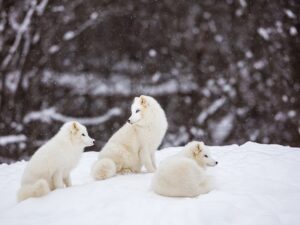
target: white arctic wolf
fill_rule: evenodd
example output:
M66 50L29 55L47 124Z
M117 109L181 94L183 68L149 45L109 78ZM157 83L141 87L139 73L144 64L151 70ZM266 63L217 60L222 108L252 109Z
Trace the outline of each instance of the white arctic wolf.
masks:
M21 201L31 197L39 197L45 195L56 188L71 187L70 172L77 164L83 151L85 146L92 146L94 143L94 139L90 138L85 127L77 122L66 122L61 128L57 134L51 139L37 150L28 163L23 175L21 183L21 187L18 192L18 201Z
M93 165L91 173L96 180L105 179L113 176L117 173L140 172L143 164L148 172L154 172L156 168L154 155L162 140L167 130L167 120L164 111L156 100L151 97L143 95L135 98L131 108L131 112L132 114L127 123L120 128L108 141L99 154L98 160Z
M211 182L211 177L205 174L205 170L206 166L213 166L217 165L217 161L213 160L210 156L207 146L205 146L203 142L198 142L194 141L189 143L185 146L183 151L174 156L168 158L161 163L157 171L154 175L152 181L152 189L157 193L161 195L175 197L194 197L208 192L212 189Z

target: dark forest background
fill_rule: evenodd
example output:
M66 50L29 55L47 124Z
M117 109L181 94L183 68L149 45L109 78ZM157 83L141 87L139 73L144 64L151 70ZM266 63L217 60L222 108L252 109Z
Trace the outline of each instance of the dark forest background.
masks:
M248 141L296 146L300 146L300 3L296 0L259 0L255 1L243 0L203 0L199 1L173 0L148 1L118 0L0 0L0 162L9 162L29 157L39 146L56 133L62 123L74 118L87 125L91 136L97 140L97 145L86 150L99 150L108 139L128 118L133 97L142 94L152 95L158 100L166 111L169 123L169 129L162 146L173 146L182 145L193 139L202 140L210 145L241 144Z

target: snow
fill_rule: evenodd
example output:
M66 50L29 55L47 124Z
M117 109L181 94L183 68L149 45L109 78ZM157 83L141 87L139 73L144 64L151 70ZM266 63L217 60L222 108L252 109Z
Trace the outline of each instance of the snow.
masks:
M5 82L6 86L7 87L9 91L14 92L16 91L20 76L20 73L16 71L17 72L12 72L7 74L7 78Z
M276 31L281 34L282 32L283 34L283 25L281 21L276 21L275 23L276 27Z
M235 15L238 17L242 16L243 14L243 10L242 9L238 9L235 11Z
M63 39L67 41L73 39L75 37L75 33L73 31L69 31L64 34Z
M0 193L1 197L0 208L0 224L13 225L51 225L81 224L90 225L96 224L149 225L164 225L168 224L177 225L187 224L192 225L258 225L298 225L300 218L300 148L293 148L276 145L264 145L249 142L241 146L234 145L221 147L212 147L211 151L215 159L219 161L219 165L213 168L209 168L208 172L216 178L216 189L207 194L194 198L168 198L157 195L148 188L152 175L147 173L118 176L107 180L94 182L89 175L91 165L96 159L98 153L92 152L84 153L79 165L72 173L74 186L70 188L57 190L44 197L36 199L29 199L20 203L16 202L16 192L19 186L22 172L27 164L23 161L10 165L0 164ZM181 148L168 148L157 152L158 161L178 152Z
M179 79L172 78L154 85L152 83L156 83L163 74L157 73L157 79L152 79L152 76L149 76L149 80L144 79L142 83L137 84L132 81L130 77L124 76L118 73L111 74L108 79L99 79L99 75L93 74L84 74L86 73L78 74L64 73L60 74L49 70L44 72L42 76L42 82L46 85L54 83L58 86L61 86L71 88L73 93L84 95L86 94L94 96L113 96L117 95L126 96L133 96L141 93L148 95L154 95L156 96L169 94L188 93L198 90L198 85L192 79L188 79L190 74L182 74ZM122 69L126 64L125 63L118 64L115 70ZM130 65L130 69L136 69L137 65ZM175 69L171 72L178 75L178 70Z
M203 123L208 117L209 116L215 113L219 108L223 106L226 101L226 99L222 97L222 98L216 100L205 110L201 112L197 119L197 121L199 124L203 124Z
M239 0L240 5L244 8L248 7L247 6L247 4L246 0Z
M53 54L59 51L60 47L57 45L52 45L49 49L49 53Z
M65 122L71 121L75 120L85 125L95 125L103 123L107 121L113 117L121 114L121 109L116 107L111 109L105 114L97 117L89 118L78 118L66 116L62 114L56 112L56 110L53 106L52 108L45 109L40 111L32 112L28 113L24 118L24 123L28 123L32 121L40 121L49 123L54 120L56 121Z
M296 27L293 26L289 28L289 32L291 36L296 36L298 32L297 31Z
M99 16L97 12L93 12L90 16L90 19L94 20L98 18L98 16Z
M57 6L53 6L52 8L52 12L61 12L65 11L65 7L63 5L59 5Z
M221 120L222 121L217 122L212 129L211 133L213 141L218 144L223 143L230 134L234 126L233 125L235 124L233 124L235 117L232 113L228 113L228 114L224 116Z
M277 112L279 113L276 113L275 117L274 117L276 121L285 121L286 119L286 114L282 112Z
M0 146L5 146L5 145L17 143L24 142L28 139L27 138L25 135L21 134L19 135L14 135L0 136Z
M288 96L287 95L283 95L282 98L283 102L288 102Z
M259 70L263 69L266 65L266 62L263 60L258 60L260 61L256 61L253 65L254 68L258 70Z
M296 116L296 111L295 110L292 110L288 111L288 115L291 119L292 118Z
M280 112L276 113L275 117L274 117L276 121L284 121L288 119L288 117L291 118L295 117L297 114L295 110L289 110L289 111L285 113L286 112Z
M286 9L284 10L286 15L290 18L292 19L296 18L295 14L289 9Z
M9 20L13 28L16 32L15 39L13 43L10 47L9 50L9 54L6 55L1 64L1 68L4 69L7 67L13 58L14 53L15 54L19 47L21 42L21 40L24 34L29 27L30 26L32 17L35 11L36 3L36 1L33 1L31 5L29 10L27 12L24 19L20 24L15 21L15 14L11 14L9 18Z
M48 3L48 0L42 0L39 5L36 6L36 10L39 16L41 16L43 14L46 7Z
M157 73L153 74L152 79L151 79L153 83L154 83L158 82L161 77L161 73L159 72L155 72Z
M270 39L269 32L269 30L265 28L260 27L257 31L262 38L267 41Z
M223 36L218 34L219 35L215 35L215 37L214 37L216 42L221 43L223 40Z
M152 57L156 57L157 54L156 50L152 49L150 49L149 52L149 56Z
M169 80L165 82L160 84L144 86L144 87L142 90L143 93L147 93L149 95L154 95L158 96L161 95L170 94L170 95L177 92L179 90L185 93L189 92L191 90L197 90L197 86L196 84L188 83L190 84L184 83L179 83L178 81L174 80Z
M173 134L168 134L167 138L169 143L174 143L174 145L181 145L179 144L188 142L189 138L188 132L186 127L184 126L180 126L178 129L177 133Z

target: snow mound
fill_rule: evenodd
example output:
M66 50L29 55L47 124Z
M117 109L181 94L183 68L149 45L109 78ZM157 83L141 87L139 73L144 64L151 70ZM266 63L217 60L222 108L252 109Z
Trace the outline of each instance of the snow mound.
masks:
M44 197L36 199L29 199L20 203L16 203L16 193L26 162L24 161L9 165L4 164L0 165L0 224L11 225L33 224L42 225L54 224L56 225L91 224L154 225L182 224L197 225L245 225L298 225L300 220L300 148L293 148L276 145L263 145L249 142L241 146L234 145L221 147L211 147L213 157L219 161L219 165L213 168L209 168L208 172L216 178L216 189L209 193L195 198L168 198L157 195L148 188L153 174L144 173L119 176L107 180L94 182L89 175L91 166L97 157L97 153L93 152L84 153L79 166L73 171L72 175L74 186L70 188L57 190ZM159 162L166 157L176 153L182 149L178 147L161 150L156 154Z

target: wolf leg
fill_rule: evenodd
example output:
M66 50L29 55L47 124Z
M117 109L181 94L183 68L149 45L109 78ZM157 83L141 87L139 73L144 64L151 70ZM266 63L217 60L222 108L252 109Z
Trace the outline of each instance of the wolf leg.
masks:
M72 180L71 182L70 174L67 174L63 179L63 181L66 187L71 187L72 185Z
M54 173L53 180L55 189L59 188L63 188L65 186L63 180L63 175L61 171L56 171L58 172Z
M140 152L140 159L142 163L145 167L147 170L147 171L151 173L155 171L155 167L154 167L152 162L151 155L148 151L142 149Z
M151 155L151 158L152 164L156 171L156 169L157 169L155 157L155 153L154 151Z

